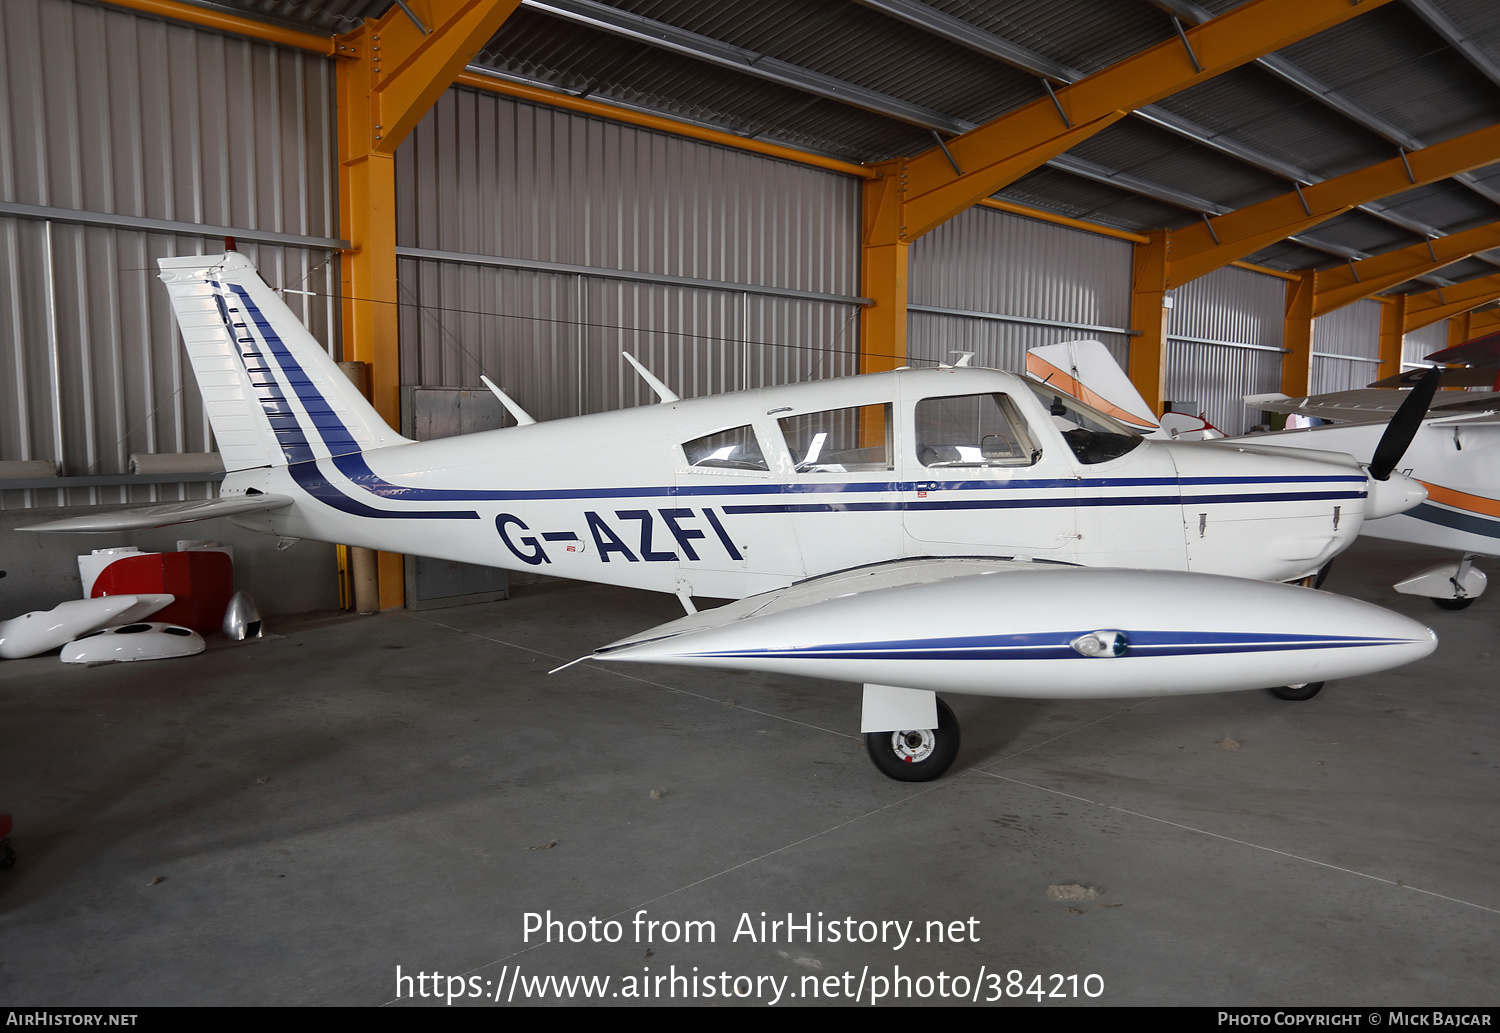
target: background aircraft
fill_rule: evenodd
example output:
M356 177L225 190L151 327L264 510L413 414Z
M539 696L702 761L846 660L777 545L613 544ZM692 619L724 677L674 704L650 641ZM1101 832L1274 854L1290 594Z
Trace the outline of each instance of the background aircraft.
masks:
M1392 515L1421 501L1421 486L1390 472L1396 457L1369 472L1347 455L1151 440L1055 388L1010 373L972 368L915 369L681 400L643 370L660 404L415 443L392 431L241 254L163 258L160 265L227 472L219 499L56 521L31 530L118 530L226 515L253 529L676 594L688 616L596 652L597 658L780 670L864 684L863 726L875 764L892 777L919 781L939 776L957 753L958 727L936 690L1019 696L1129 696L1301 684L1385 669L1429 654L1436 640L1422 625L1367 604L1277 583L1310 575L1353 540L1365 520ZM698 615L694 596L738 601Z
M1461 559L1428 568L1396 584L1397 591L1430 597L1440 607L1461 610L1486 590L1487 576L1472 564L1475 556L1500 556L1500 391L1439 395L1401 461L1402 468L1427 488L1427 500L1406 512L1366 523L1361 534L1449 549L1462 553ZM1249 440L1272 440L1299 447L1368 454L1403 400L1405 392L1434 371L1415 369L1370 385L1368 389L1297 398L1278 395L1247 396L1247 406L1317 417L1333 424L1255 436ZM1430 362L1471 364L1435 372L1442 387L1494 387L1500 370L1500 334L1494 334L1426 356Z

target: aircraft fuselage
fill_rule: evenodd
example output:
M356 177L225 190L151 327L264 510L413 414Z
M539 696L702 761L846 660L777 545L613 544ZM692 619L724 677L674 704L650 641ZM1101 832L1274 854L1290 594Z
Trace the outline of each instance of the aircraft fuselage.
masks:
M1099 566L1198 571L1270 580L1291 580L1314 571L1353 540L1364 520L1368 481L1352 457L1218 442L1166 443L1112 436L1021 377L991 369L947 368L899 371L684 400L231 473L224 482L224 496L253 490L295 497L296 506L234 519L256 530L678 594L736 599L828 572L904 556L1005 556Z

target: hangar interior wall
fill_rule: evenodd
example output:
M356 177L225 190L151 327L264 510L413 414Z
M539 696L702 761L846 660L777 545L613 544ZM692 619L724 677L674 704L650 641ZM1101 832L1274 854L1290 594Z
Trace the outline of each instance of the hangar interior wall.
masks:
M4 77L0 103L0 378L0 460L53 460L69 476L126 474L131 453L211 451L213 446L197 389L181 349L165 291L156 280L157 257L223 250L220 239L173 231L187 224L321 239L337 236L333 127L334 79L330 62L285 49L70 0L6 0L0 7L0 47ZM241 243L270 284L317 292L323 296L288 295L288 301L325 344L335 337L337 269L326 249ZM5 508L147 501L202 496L205 484L0 491Z
M1381 304L1373 299L1365 299L1343 307L1314 320L1312 372L1309 393L1317 394L1363 388L1374 379L1377 371Z
M1447 348L1448 320L1444 319L1406 334L1403 339L1403 367L1410 365L1430 365L1423 361L1426 355Z
M463 88L449 89L397 153L398 241L403 383L476 388L483 372L540 420L652 403L656 397L619 355L628 350L683 397L852 374L857 368L859 185L852 177Z
M1166 350L1166 398L1178 403L1189 403L1216 427L1230 435L1243 433L1266 418L1261 412L1245 409L1244 394L1278 391L1280 384L1285 306L1285 280L1235 267L1224 267L1175 289Z
M1026 351L1032 347L1088 338L1103 341L1122 365L1127 362L1132 244L1128 242L976 206L920 238L911 247L908 272L909 296L908 358L915 364L953 362L956 352L975 352L974 364L1016 371L1024 370Z

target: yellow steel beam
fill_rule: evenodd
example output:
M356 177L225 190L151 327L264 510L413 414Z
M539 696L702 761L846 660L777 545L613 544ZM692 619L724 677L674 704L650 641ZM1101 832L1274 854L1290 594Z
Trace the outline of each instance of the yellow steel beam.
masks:
M1357 5L1345 0L1253 0L1185 32L1187 44L1177 36L1055 91L1067 122L1047 96L948 141L947 152L935 147L905 161L901 169L901 205L878 228L880 244L914 240L1053 157L1114 123L1130 110L1154 102L1380 6L1389 0L1367 0Z
M1500 330L1500 309L1467 313L1468 322L1467 326L1468 334L1460 343L1464 343L1470 339Z
M1313 303L1315 287L1315 273L1310 270L1301 274L1299 281L1287 283L1284 324L1283 346L1286 351L1282 361L1281 392L1293 397L1307 396L1310 390L1313 342Z
M1174 232L1170 277L1173 286L1193 280L1238 258L1332 218L1357 205L1440 180L1500 160L1500 123L1318 183L1243 208L1199 224L1193 224Z
M1379 330L1377 380L1397 375L1401 372L1404 346L1406 295L1395 295L1380 299L1381 309Z
M519 0L408 0L407 5L424 24L420 29L400 6L336 40L341 234L352 243L342 260L344 358L368 363L371 402L391 426L400 426L399 396L400 374L397 306L395 150L440 95L519 4ZM403 564L399 555L380 553L378 571L381 607L400 606L403 599Z
M335 53L335 41L333 36L296 30L217 10L184 3L174 0L101 0L109 5L196 25L202 27L330 56Z
M1463 282L1435 290L1407 296L1404 327L1407 333L1447 318L1459 316L1500 297L1500 273L1492 276Z
M860 314L860 342L859 369L861 373L889 370L904 365L907 347L909 243L901 239L890 240L878 239L877 227L900 205L900 183L899 162L890 162L876 167L877 177L862 183L862 218L865 243L861 255L861 294L873 300Z
M1322 315L1424 274L1430 273L1480 252L1500 247L1500 222L1478 227L1323 271L1319 274L1315 302L1315 314Z
M425 33L396 5L377 21L369 22L340 40L366 47L359 59L361 86L368 89L370 113L373 123L369 149L391 154L438 98L519 5L521 0L407 0L407 6L424 22Z
M1146 242L1136 244L1133 253L1131 308L1131 325L1139 333L1129 343L1129 375L1135 387L1154 414L1161 415L1164 406L1165 388L1165 350L1171 312L1167 290L1166 273L1170 236L1168 230L1150 233Z

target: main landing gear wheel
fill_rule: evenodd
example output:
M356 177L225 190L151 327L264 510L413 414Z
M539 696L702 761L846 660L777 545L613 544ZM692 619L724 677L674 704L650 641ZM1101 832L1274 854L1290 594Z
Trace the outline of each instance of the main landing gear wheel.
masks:
M1474 599L1471 597L1465 597L1461 598L1433 598L1432 600L1435 605L1442 609L1455 611L1465 609L1473 603Z
M956 717L944 701L937 699L938 728L932 729L875 732L865 733L867 752L875 766L888 777L902 782L921 782L933 780L944 774L956 758L960 743L959 724Z
M1267 691L1280 699L1292 701L1304 701L1313 698L1324 687L1324 682L1313 682L1287 686L1270 687Z

